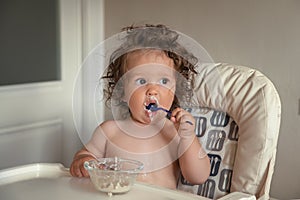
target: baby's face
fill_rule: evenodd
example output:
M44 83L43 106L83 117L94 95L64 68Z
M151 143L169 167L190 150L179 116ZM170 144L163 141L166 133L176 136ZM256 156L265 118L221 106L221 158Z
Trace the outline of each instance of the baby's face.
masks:
M143 124L149 124L160 120L166 116L166 113L162 111L152 112L146 109L147 104L154 103L158 106L169 110L173 102L176 85L176 73L174 69L174 65L173 60L167 57L163 52L156 50L149 51L140 51L130 54L127 61L126 72L124 75L124 88L125 92L124 99L129 106L133 120Z

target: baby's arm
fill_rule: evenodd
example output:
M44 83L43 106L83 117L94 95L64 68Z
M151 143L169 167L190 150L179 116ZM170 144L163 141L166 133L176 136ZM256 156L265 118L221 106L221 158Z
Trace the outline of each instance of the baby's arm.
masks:
M85 161L94 160L97 158L93 155L84 147L74 155L73 161L70 168L70 172L72 176L79 177L88 177L89 175L87 171L86 171L84 167L84 163Z
M172 112L171 119L174 123L180 137L180 141L178 149L179 159L180 168L183 175L187 181L193 184L201 184L206 181L210 173L210 164L209 159L202 147L194 132L195 128L195 121L192 115L188 112L182 109L178 108Z
M95 160L98 158L104 157L105 147L106 141L106 137L104 137L102 129L100 125L95 131L91 139L86 146L76 153L73 159L73 161L70 168L70 172L72 176L79 177L88 177L89 175L87 171L85 170L84 166L84 162L87 161L91 160Z

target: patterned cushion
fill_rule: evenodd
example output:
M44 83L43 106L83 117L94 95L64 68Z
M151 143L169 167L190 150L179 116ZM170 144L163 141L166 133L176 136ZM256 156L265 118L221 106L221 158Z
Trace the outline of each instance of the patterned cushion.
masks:
M281 111L281 104L280 99L275 87L267 77L255 69L242 66L232 65L224 63L218 64L202 64L196 69L198 73L195 77L195 83L194 94L191 105L185 105L190 108L203 107L225 112L235 121L238 126L238 130L239 138L235 147L231 147L233 141L229 138L236 138L236 132L230 133L230 126L227 130L228 133L223 145L223 149L219 152L209 150L213 166L218 159L222 159L215 181L215 188L228 191L230 186L222 185L222 181L228 182L231 179L230 192L240 192L255 195L257 199L264 200L269 199L269 192L275 163L277 142L280 127ZM203 186L190 186L187 190L194 190L191 192L202 194L201 187L204 188L203 194L211 192L207 188L212 188L213 184L212 181ZM199 138L206 147L211 147L213 140L210 145L208 140L212 140L217 136L211 136L208 130L206 140L204 136ZM223 114L212 112L210 119L217 118ZM223 127L226 134L225 127L216 126L215 129L220 131ZM221 117L231 125L232 120ZM231 174L227 171L224 171L225 167L229 170L234 170ZM221 193L215 193L214 199ZM178 188L183 187L181 182ZM217 153L219 157L212 155ZM227 145L230 146L227 151ZM211 175L215 174L214 170ZM207 125L212 126L208 122ZM232 176L229 180L229 175Z
M238 127L236 124L226 113L205 108L195 108L197 107L188 109L195 118L196 122L196 134L200 141L203 147L207 152L210 159L211 166L211 170L210 175L207 181L200 185L192 185L185 180L182 175L178 184L178 189L182 190L203 196L213 199L218 198L230 192L232 172L236 149L238 137Z

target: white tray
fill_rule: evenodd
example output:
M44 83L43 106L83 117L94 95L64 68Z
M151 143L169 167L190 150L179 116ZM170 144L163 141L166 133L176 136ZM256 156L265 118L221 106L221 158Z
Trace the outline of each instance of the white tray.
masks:
M89 178L75 178L70 176L69 170L60 164L38 163L36 164L27 165L1 170L0 171L0 200L78 200L90 200L94 199L98 200L102 199L117 200L134 200L138 199L147 200L192 200L196 199L201 200L208 200L208 198L203 197L189 193L167 189L155 186L137 182L128 193L115 195L110 197L105 193L96 190L92 184ZM256 199L254 196L238 192L234 192L219 199L220 200L251 200Z
M128 193L115 195L110 197L105 193L96 190L88 178L74 178L69 175L69 171L60 164L47 164L39 163L1 170L0 173L0 199L3 200L56 200L90 200L94 199L98 200L102 199L131 200L139 199L146 200L181 200L185 199L188 200L197 199L208 200L206 198L188 193L166 189L140 183L136 183Z

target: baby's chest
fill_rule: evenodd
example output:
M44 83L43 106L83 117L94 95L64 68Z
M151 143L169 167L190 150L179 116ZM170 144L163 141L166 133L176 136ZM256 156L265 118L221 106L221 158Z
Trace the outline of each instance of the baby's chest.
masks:
M108 139L107 146L107 151L115 151L113 152L125 151L135 153L147 153L151 152L158 151L163 148L167 148L175 144L173 144L176 139L164 137L164 136L158 134L157 136L148 138L146 137L135 137L125 134L119 134L116 136Z
M170 141L161 140L154 140L148 139L146 142L145 140L133 139L119 137L118 139L114 140L108 140L106 147L106 153L105 157L118 157L131 159L138 160L143 162L145 171L151 171L164 168L164 167L168 166L178 159L178 150L177 152L178 143L175 139Z

